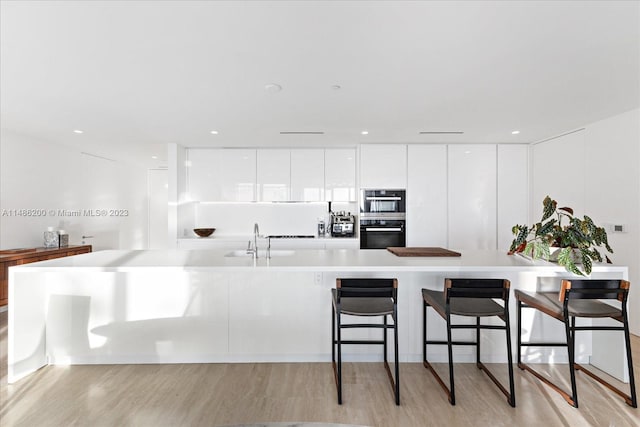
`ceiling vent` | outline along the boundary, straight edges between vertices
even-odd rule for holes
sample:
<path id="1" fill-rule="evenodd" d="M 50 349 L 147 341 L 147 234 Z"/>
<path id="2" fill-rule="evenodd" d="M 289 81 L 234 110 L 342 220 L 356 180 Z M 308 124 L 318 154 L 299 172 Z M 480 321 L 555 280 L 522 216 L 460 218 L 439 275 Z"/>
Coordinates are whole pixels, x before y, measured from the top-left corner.
<path id="1" fill-rule="evenodd" d="M 456 134 L 464 134 L 464 132 L 462 131 L 420 131 L 419 134 L 424 135 L 437 135 Z"/>
<path id="2" fill-rule="evenodd" d="M 322 135 L 326 132 L 320 131 L 280 131 L 281 136 L 282 135 Z"/>

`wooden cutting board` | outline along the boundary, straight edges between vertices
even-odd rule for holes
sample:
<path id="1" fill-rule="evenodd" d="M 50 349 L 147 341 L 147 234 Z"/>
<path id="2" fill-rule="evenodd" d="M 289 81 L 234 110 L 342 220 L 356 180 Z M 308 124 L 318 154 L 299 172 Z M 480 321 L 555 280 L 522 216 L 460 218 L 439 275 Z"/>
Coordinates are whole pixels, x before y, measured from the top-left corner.
<path id="1" fill-rule="evenodd" d="M 388 247 L 387 250 L 396 255 L 402 257 L 460 257 L 461 253 L 438 247 Z"/>

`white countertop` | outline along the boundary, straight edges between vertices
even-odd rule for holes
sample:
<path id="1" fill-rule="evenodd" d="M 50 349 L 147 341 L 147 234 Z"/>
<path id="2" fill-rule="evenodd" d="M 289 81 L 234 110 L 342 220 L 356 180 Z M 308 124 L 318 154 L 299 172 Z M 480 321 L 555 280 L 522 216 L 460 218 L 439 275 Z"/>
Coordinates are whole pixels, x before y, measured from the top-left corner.
<path id="1" fill-rule="evenodd" d="M 354 272 L 393 271 L 422 272 L 501 271 L 535 271 L 539 273 L 566 273 L 563 267 L 556 264 L 540 260 L 532 261 L 520 256 L 508 256 L 504 251 L 490 250 L 455 250 L 462 253 L 462 257 L 398 257 L 386 250 L 320 249 L 301 249 L 289 251 L 290 255 L 284 256 L 274 256 L 285 251 L 275 251 L 272 259 L 258 258 L 255 263 L 250 255 L 243 257 L 232 257 L 224 256 L 232 251 L 225 249 L 214 249 L 212 250 L 107 250 L 13 267 L 13 271 L 37 270 L 42 271 L 59 271 L 63 269 L 84 269 L 96 271 L 118 272 L 131 271 L 147 268 L 162 268 L 183 271 L 249 271 L 253 269 L 277 271 L 350 271 Z M 626 272 L 628 267 L 609 264 L 594 264 L 593 272 Z"/>

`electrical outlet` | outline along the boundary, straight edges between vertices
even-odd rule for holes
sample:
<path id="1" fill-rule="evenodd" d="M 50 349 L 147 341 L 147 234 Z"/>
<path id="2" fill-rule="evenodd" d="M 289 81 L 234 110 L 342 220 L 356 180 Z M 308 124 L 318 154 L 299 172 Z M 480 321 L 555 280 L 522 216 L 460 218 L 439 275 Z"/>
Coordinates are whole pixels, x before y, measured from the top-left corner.
<path id="1" fill-rule="evenodd" d="M 612 231 L 616 233 L 622 233 L 626 232 L 626 226 L 623 224 L 613 224 L 612 227 Z"/>
<path id="2" fill-rule="evenodd" d="M 322 273 L 318 272 L 317 271 L 314 275 L 314 281 L 316 285 L 320 285 L 322 282 Z"/>
<path id="3" fill-rule="evenodd" d="M 626 233 L 627 231 L 627 226 L 624 224 L 606 224 L 605 227 L 609 233 Z"/>

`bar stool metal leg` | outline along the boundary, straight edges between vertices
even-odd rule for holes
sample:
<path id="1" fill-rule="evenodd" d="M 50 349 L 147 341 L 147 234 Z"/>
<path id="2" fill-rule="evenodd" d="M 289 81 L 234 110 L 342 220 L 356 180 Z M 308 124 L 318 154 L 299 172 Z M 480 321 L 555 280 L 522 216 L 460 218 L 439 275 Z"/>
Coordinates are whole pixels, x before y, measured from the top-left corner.
<path id="1" fill-rule="evenodd" d="M 570 320 L 569 319 L 568 312 L 565 312 L 565 321 L 563 322 L 565 325 L 565 331 L 567 339 L 567 345 L 569 361 L 570 375 L 572 394 L 570 398 L 574 407 L 578 408 L 577 392 L 576 388 L 575 367 L 575 343 L 574 334 L 569 324 Z M 575 328 L 575 318 L 573 318 L 574 326 Z"/>
<path id="2" fill-rule="evenodd" d="M 337 353 L 338 357 L 337 366 L 337 378 L 336 386 L 337 384 L 338 402 L 340 404 L 342 404 L 342 365 L 341 350 L 342 344 L 341 339 L 340 316 L 339 312 L 336 315 L 337 337 Z"/>
<path id="3" fill-rule="evenodd" d="M 625 340 L 627 361 L 628 363 L 628 370 L 630 382 L 630 387 L 631 399 L 623 393 L 619 393 L 625 398 L 626 403 L 635 408 L 638 408 L 636 391 L 632 358 L 632 354 L 627 315 L 626 306 L 622 309 L 623 315 L 623 319 Z"/>
<path id="4" fill-rule="evenodd" d="M 511 407 L 516 407 L 515 392 L 514 377 L 513 370 L 512 355 L 511 336 L 511 332 L 509 316 L 505 316 L 506 335 L 507 345 L 508 367 L 510 386 L 510 393 L 508 397 L 508 401 Z"/>
<path id="5" fill-rule="evenodd" d="M 398 333 L 397 310 L 394 310 L 393 318 L 394 322 L 394 350 L 395 356 L 394 354 L 395 360 L 395 395 L 396 405 L 400 405 L 400 394 L 399 371 L 399 356 Z"/>
<path id="6" fill-rule="evenodd" d="M 451 327 L 451 317 L 449 312 L 447 312 L 447 329 L 448 349 L 449 371 L 450 380 L 449 401 L 451 405 L 455 405 L 455 389 L 454 378 L 453 355 L 453 349 Z"/>

